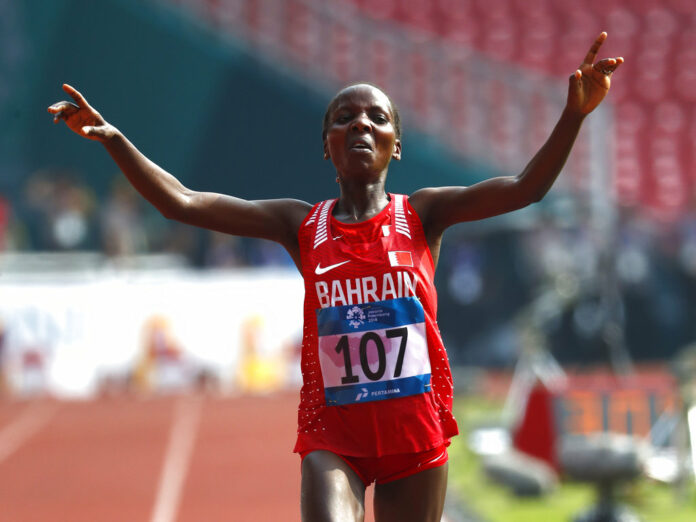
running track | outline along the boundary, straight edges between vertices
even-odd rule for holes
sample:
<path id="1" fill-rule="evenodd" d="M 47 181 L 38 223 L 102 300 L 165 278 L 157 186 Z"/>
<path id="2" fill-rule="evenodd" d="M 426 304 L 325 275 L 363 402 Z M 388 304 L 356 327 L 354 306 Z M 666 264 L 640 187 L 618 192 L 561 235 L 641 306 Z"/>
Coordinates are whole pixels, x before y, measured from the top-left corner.
<path id="1" fill-rule="evenodd" d="M 222 398 L 195 395 L 153 398 L 120 397 L 81 402 L 44 400 L 22 401 L 0 401 L 0 520 L 15 522 L 141 521 L 145 522 L 256 521 L 299 521 L 299 457 L 291 452 L 295 436 L 297 393 L 289 393 L 264 397 Z M 371 495 L 367 495 L 367 521 L 371 521 Z"/>

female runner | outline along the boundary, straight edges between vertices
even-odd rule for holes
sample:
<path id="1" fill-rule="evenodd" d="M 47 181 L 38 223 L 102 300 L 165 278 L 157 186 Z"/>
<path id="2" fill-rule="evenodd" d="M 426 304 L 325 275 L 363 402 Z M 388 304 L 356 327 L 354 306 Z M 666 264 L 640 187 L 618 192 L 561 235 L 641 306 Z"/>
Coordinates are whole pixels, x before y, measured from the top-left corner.
<path id="1" fill-rule="evenodd" d="M 143 155 L 71 86 L 62 86 L 75 102 L 60 101 L 47 110 L 80 136 L 101 142 L 135 188 L 167 218 L 225 233 L 275 240 L 286 248 L 305 279 L 305 312 L 302 359 L 303 384 L 298 415 L 298 439 L 294 450 L 302 456 L 301 509 L 303 521 L 362 521 L 366 485 L 375 481 L 374 508 L 376 521 L 439 521 L 442 515 L 447 479 L 447 445 L 458 429 L 452 413 L 452 384 L 449 366 L 436 323 L 436 297 L 433 282 L 443 231 L 453 224 L 507 213 L 540 200 L 550 188 L 565 163 L 584 118 L 602 101 L 610 86 L 610 76 L 624 60 L 620 57 L 594 61 L 606 34 L 599 35 L 579 68 L 570 76 L 566 107 L 547 141 L 519 175 L 489 179 L 469 187 L 424 188 L 407 197 L 384 191 L 389 161 L 401 159 L 400 118 L 389 97 L 370 84 L 354 84 L 340 91 L 328 106 L 323 125 L 324 158 L 333 161 L 339 185 L 339 198 L 312 205 L 302 201 L 286 199 L 248 201 L 225 195 L 192 191 Z"/>

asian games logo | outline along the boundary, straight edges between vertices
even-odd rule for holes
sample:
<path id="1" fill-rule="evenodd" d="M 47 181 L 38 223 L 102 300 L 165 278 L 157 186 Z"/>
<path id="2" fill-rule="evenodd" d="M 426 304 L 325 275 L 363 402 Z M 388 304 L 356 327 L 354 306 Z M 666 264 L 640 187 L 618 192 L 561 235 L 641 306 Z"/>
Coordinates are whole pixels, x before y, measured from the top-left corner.
<path id="1" fill-rule="evenodd" d="M 357 329 L 359 327 L 364 323 L 365 319 L 365 315 L 361 308 L 357 306 L 354 306 L 347 311 L 346 318 L 348 320 L 348 324 Z"/>

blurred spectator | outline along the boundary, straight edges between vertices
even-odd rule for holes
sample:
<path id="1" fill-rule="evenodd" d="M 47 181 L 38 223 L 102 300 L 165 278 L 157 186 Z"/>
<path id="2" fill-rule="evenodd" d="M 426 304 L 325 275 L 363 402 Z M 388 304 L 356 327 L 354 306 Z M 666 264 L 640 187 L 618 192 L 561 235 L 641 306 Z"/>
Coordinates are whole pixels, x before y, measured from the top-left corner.
<path id="1" fill-rule="evenodd" d="M 286 250 L 279 244 L 268 240 L 256 239 L 251 239 L 246 242 L 246 254 L 248 263 L 253 266 L 268 266 L 287 267 L 294 266 L 293 262 Z"/>
<path id="2" fill-rule="evenodd" d="M 142 392 L 182 389 L 191 384 L 188 365 L 185 359 L 183 350 L 174 332 L 173 327 L 168 318 L 158 315 L 154 315 L 145 322 L 142 331 L 142 341 L 140 358 L 134 369 L 133 382 L 137 391 Z"/>
<path id="3" fill-rule="evenodd" d="M 577 217 L 570 221 L 545 216 L 521 230 L 504 227 L 487 231 L 472 225 L 450 235 L 441 252 L 438 274 L 441 301 L 440 318 L 454 364 L 513 365 L 517 352 L 515 321 L 545 295 L 546 305 L 539 308 L 544 314 L 543 329 L 553 353 L 563 362 L 591 362 L 606 359 L 606 346 L 601 336 L 611 313 L 605 301 L 607 270 L 614 270 L 619 303 L 615 311 L 624 323 L 627 350 L 638 360 L 671 356 L 688 343 L 696 341 L 696 214 L 696 203 L 676 224 L 659 223 L 637 209 L 620 207 L 615 237 L 605 253 L 592 227 Z M 273 242 L 202 231 L 164 219 L 156 210 L 142 200 L 118 173 L 102 202 L 80 182 L 77 173 L 45 169 L 29 175 L 23 189 L 24 197 L 11 206 L 8 200 L 0 197 L 0 249 L 58 250 L 101 249 L 107 256 L 127 256 L 152 253 L 177 253 L 194 266 L 213 268 L 265 267 L 292 268 L 293 262 L 281 246 Z"/>
<path id="4" fill-rule="evenodd" d="M 240 358 L 237 375 L 235 377 L 235 384 L 239 392 L 253 394 L 263 394 L 272 392 L 281 388 L 287 375 L 284 353 L 269 355 L 265 352 L 265 345 L 268 341 L 264 336 L 263 320 L 261 316 L 250 315 L 243 323 L 241 329 Z"/>
<path id="5" fill-rule="evenodd" d="M 28 228 L 29 242 L 29 248 L 33 250 L 46 250 L 50 249 L 49 230 L 48 224 L 47 209 L 52 197 L 53 187 L 47 171 L 38 171 L 29 175 L 23 189 L 23 197 L 22 201 L 23 213 Z"/>
<path id="6" fill-rule="evenodd" d="M 238 237 L 215 232 L 208 232 L 208 241 L 205 248 L 204 261 L 204 266 L 218 268 L 251 267 L 293 267 L 294 263 L 283 247 L 275 242 L 261 239 Z"/>
<path id="7" fill-rule="evenodd" d="M 0 252 L 4 252 L 6 250 L 11 250 L 13 245 L 12 222 L 12 208 L 9 201 L 0 194 Z"/>
<path id="8" fill-rule="evenodd" d="M 10 209 L 9 202 L 0 195 L 0 252 L 6 250 L 7 246 L 8 237 L 9 219 Z"/>
<path id="9" fill-rule="evenodd" d="M 17 214 L 16 210 L 11 203 L 9 199 L 0 194 L 0 252 L 21 250 L 26 248 L 28 239 L 26 227 Z"/>
<path id="10" fill-rule="evenodd" d="M 110 257 L 129 256 L 146 252 L 148 248 L 147 236 L 144 227 L 144 221 L 141 209 L 142 198 L 120 173 L 113 179 L 111 191 L 106 202 L 103 206 L 101 213 L 101 220 L 102 242 L 105 254 Z"/>
<path id="11" fill-rule="evenodd" d="M 192 226 L 166 219 L 159 214 L 152 206 L 146 203 L 141 225 L 146 234 L 149 253 L 159 253 L 176 255 L 186 259 L 188 263 L 197 266 L 202 266 L 202 241 L 203 231 Z"/>
<path id="12" fill-rule="evenodd" d="M 482 296 L 484 283 L 483 279 L 482 268 L 483 262 L 481 249 L 478 245 L 468 242 L 461 241 L 455 247 L 453 254 L 452 270 L 449 276 L 449 290 L 457 301 L 463 305 L 469 305 L 474 303 Z"/>
<path id="13" fill-rule="evenodd" d="M 283 248 L 274 242 L 202 231 L 164 218 L 141 198 L 120 173 L 116 175 L 102 204 L 89 187 L 78 181 L 79 176 L 72 172 L 44 169 L 35 172 L 27 178 L 18 210 L 24 221 L 26 241 L 17 241 L 21 236 L 21 227 L 16 227 L 14 245 L 26 250 L 43 251 L 98 250 L 110 257 L 122 257 L 151 253 L 167 253 L 181 256 L 194 266 L 216 267 L 268 266 L 293 267 L 292 260 Z M 4 248 L 9 236 L 10 208 L 6 201 L 0 198 L 0 250 Z"/>
<path id="14" fill-rule="evenodd" d="M 680 238 L 678 255 L 682 270 L 694 280 L 696 280 L 696 196 L 694 196 L 689 212 L 684 214 L 681 221 L 678 226 Z"/>
<path id="15" fill-rule="evenodd" d="M 67 176 L 60 176 L 56 183 L 54 212 L 52 218 L 52 237 L 58 249 L 65 250 L 83 249 L 94 245 L 94 237 L 90 237 L 93 233 L 93 222 L 91 215 L 95 209 L 94 197 L 90 190 L 83 186 L 77 184 Z"/>
<path id="16" fill-rule="evenodd" d="M 205 252 L 204 266 L 212 268 L 230 268 L 241 267 L 246 265 L 242 248 L 242 238 L 217 232 L 208 232 L 209 243 Z"/>
<path id="17" fill-rule="evenodd" d="M 97 244 L 94 214 L 96 205 L 95 195 L 88 187 L 78 182 L 74 172 L 43 170 L 32 174 L 25 186 L 23 203 L 32 244 L 35 250 L 94 250 Z"/>
<path id="18" fill-rule="evenodd" d="M 656 238 L 657 232 L 653 224 L 631 210 L 626 210 L 621 214 L 620 218 L 616 249 L 616 259 L 617 273 L 621 281 L 625 286 L 637 289 L 646 287 L 651 271 L 651 257 L 655 255 Z"/>

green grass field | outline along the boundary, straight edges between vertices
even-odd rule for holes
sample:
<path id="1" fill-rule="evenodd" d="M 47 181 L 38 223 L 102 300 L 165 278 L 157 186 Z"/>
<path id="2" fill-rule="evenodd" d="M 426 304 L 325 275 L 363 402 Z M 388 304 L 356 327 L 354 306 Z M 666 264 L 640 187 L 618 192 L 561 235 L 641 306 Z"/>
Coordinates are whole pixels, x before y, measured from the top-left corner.
<path id="1" fill-rule="evenodd" d="M 459 423 L 461 435 L 453 440 L 450 450 L 450 482 L 454 491 L 470 510 L 484 520 L 490 522 L 562 522 L 571 521 L 575 515 L 584 511 L 595 502 L 595 492 L 594 487 L 588 484 L 561 482 L 557 490 L 542 498 L 518 498 L 506 489 L 487 480 L 483 472 L 479 458 L 469 450 L 467 443 L 468 434 L 477 426 L 497 420 L 501 405 L 473 397 L 466 397 L 457 401 L 455 405 L 455 414 Z M 674 488 L 645 479 L 626 485 L 620 492 L 621 502 L 626 505 L 645 522 L 696 522 L 696 488 L 692 478 L 680 494 Z"/>

